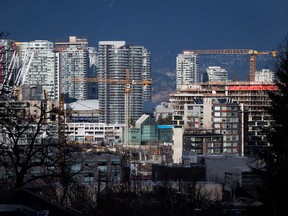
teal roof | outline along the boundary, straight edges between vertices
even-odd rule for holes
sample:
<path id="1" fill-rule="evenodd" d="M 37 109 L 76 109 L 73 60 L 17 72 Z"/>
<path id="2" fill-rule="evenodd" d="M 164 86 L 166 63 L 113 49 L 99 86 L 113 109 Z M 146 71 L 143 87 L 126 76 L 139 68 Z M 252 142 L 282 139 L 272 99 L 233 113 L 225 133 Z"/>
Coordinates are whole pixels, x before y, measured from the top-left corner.
<path id="1" fill-rule="evenodd" d="M 157 125 L 157 128 L 160 129 L 171 129 L 174 127 L 171 125 Z"/>

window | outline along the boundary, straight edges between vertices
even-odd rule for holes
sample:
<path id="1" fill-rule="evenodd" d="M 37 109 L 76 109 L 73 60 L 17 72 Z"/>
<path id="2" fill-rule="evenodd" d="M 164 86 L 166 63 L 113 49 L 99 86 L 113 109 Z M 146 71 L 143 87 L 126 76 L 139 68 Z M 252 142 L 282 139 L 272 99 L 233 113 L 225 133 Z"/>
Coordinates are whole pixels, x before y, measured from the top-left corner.
<path id="1" fill-rule="evenodd" d="M 98 166 L 107 166 L 107 161 L 98 161 Z"/>
<path id="2" fill-rule="evenodd" d="M 94 173 L 84 173 L 84 182 L 93 182 L 94 180 Z"/>
<path id="3" fill-rule="evenodd" d="M 85 162 L 85 166 L 93 166 L 94 164 L 94 160 L 92 159 L 86 159 Z"/>
<path id="4" fill-rule="evenodd" d="M 214 149 L 214 151 L 216 154 L 220 153 L 220 149 Z"/>
<path id="5" fill-rule="evenodd" d="M 182 116 L 173 116 L 173 119 L 176 120 L 182 120 L 183 119 Z"/>

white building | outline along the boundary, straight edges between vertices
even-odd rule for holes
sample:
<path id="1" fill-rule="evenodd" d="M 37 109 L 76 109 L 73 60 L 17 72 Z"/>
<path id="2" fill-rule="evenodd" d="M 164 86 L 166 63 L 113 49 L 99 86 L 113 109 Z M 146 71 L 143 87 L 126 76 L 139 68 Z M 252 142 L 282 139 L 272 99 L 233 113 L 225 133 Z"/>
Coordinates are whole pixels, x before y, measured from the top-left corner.
<path id="1" fill-rule="evenodd" d="M 46 90 L 50 99 L 59 99 L 59 81 L 57 71 L 55 67 L 56 60 L 55 59 L 54 46 L 52 42 L 45 40 L 36 40 L 29 42 L 19 42 L 17 43 L 21 68 L 19 74 L 18 73 L 19 78 L 16 77 L 16 80 L 19 79 L 20 84 L 26 84 L 30 86 L 42 85 L 44 90 Z"/>
<path id="2" fill-rule="evenodd" d="M 60 89 L 61 93 L 64 93 L 65 97 L 65 101 L 69 102 L 74 99 L 83 100 L 87 99 L 87 85 L 86 81 L 80 79 L 88 78 L 89 61 L 88 56 L 88 42 L 86 38 L 81 38 L 74 36 L 70 36 L 68 42 L 55 42 L 55 50 L 59 57 L 58 62 L 59 60 L 58 68 L 59 66 L 60 82 Z M 69 78 L 74 78 L 80 78 L 79 81 L 70 81 Z"/>
<path id="3" fill-rule="evenodd" d="M 173 163 L 179 164 L 177 163 L 182 163 L 183 147 L 183 134 L 184 130 L 183 128 L 175 127 L 173 129 L 173 142 L 172 147 L 173 153 L 172 157 Z"/>
<path id="4" fill-rule="evenodd" d="M 222 68 L 219 66 L 209 66 L 206 70 L 203 76 L 203 82 L 215 82 L 228 81 L 228 71 L 226 69 Z"/>
<path id="5" fill-rule="evenodd" d="M 100 145 L 103 143 L 108 144 L 112 146 L 114 146 L 114 144 L 119 144 L 121 141 L 122 127 L 116 126 L 107 126 L 106 124 L 102 123 L 95 123 L 76 122 L 72 123 L 66 123 L 66 127 L 65 132 L 66 132 L 68 141 L 73 142 L 75 142 L 81 144 L 89 144 Z"/>
<path id="6" fill-rule="evenodd" d="M 154 115 L 156 120 L 158 120 L 159 117 L 162 116 L 162 118 L 166 118 L 167 117 L 171 114 L 171 115 L 173 114 L 173 110 L 171 104 L 172 103 L 166 102 L 161 102 L 161 104 L 156 106 L 154 110 Z"/>
<path id="7" fill-rule="evenodd" d="M 188 84 L 195 83 L 200 81 L 199 68 L 198 60 L 198 56 L 192 52 L 186 51 L 185 51 L 180 54 L 177 55 L 176 60 L 176 89 L 180 89 L 182 84 Z"/>
<path id="8" fill-rule="evenodd" d="M 270 83 L 274 82 L 275 78 L 274 72 L 268 69 L 263 69 L 260 71 L 256 71 L 255 76 L 255 81 L 257 82 L 261 82 Z"/>

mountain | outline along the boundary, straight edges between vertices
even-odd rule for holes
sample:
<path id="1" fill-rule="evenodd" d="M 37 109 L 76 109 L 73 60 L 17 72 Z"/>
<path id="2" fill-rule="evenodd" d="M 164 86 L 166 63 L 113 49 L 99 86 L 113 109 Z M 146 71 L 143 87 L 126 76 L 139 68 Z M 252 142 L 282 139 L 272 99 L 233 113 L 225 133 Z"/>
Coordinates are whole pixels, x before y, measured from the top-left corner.
<path id="1" fill-rule="evenodd" d="M 220 66 L 228 70 L 229 80 L 240 81 L 244 81 L 248 80 L 249 76 L 250 64 L 250 56 L 246 55 L 199 55 L 199 65 L 200 75 L 204 72 L 207 67 L 212 66 Z M 175 65 L 173 69 L 169 68 L 158 67 L 158 69 L 156 64 L 152 74 L 152 78 L 153 82 L 152 87 L 152 103 L 159 104 L 165 101 L 169 101 L 169 94 L 175 92 L 176 85 L 175 72 Z M 268 69 L 273 70 L 273 58 L 269 55 L 256 55 L 256 70 Z M 176 56 L 175 61 L 176 63 Z"/>

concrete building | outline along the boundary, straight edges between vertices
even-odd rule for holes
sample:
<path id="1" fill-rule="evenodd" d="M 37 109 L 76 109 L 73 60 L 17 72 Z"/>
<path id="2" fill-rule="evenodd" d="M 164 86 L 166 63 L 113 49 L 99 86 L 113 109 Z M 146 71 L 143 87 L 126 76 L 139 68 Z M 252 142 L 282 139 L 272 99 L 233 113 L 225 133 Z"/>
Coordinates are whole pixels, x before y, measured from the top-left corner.
<path id="1" fill-rule="evenodd" d="M 107 187 L 107 183 L 116 182 L 121 182 L 123 175 L 121 167 L 121 160 L 122 156 L 121 155 L 105 153 L 99 153 L 99 154 L 91 152 L 76 152 L 74 157 L 78 159 L 78 163 L 73 164 L 71 168 L 72 173 L 75 173 L 75 179 L 81 184 L 96 185 L 100 182 L 105 182 Z"/>
<path id="2" fill-rule="evenodd" d="M 107 80 L 126 80 L 126 70 L 129 70 L 130 79 L 134 81 L 141 81 L 144 79 L 151 80 L 150 55 L 149 51 L 142 46 L 127 46 L 125 41 L 100 41 L 98 49 L 98 58 L 99 62 L 98 77 Z M 124 83 L 117 83 L 99 82 L 99 108 L 104 112 L 101 116 L 101 122 L 109 124 L 125 124 L 125 108 Z M 132 122 L 137 120 L 143 114 L 143 101 L 151 99 L 151 88 L 132 83 L 129 99 L 129 117 Z"/>
<path id="3" fill-rule="evenodd" d="M 10 74 L 15 76 L 19 67 L 19 61 L 18 61 L 16 53 L 17 53 L 17 48 L 15 45 L 15 41 L 6 39 L 0 39 L 0 86 L 2 90 L 2 85 L 7 86 L 9 83 L 9 78 Z"/>
<path id="4" fill-rule="evenodd" d="M 275 81 L 275 76 L 274 72 L 268 69 L 263 69 L 260 71 L 256 71 L 255 74 L 255 81 L 257 82 L 272 83 Z"/>
<path id="5" fill-rule="evenodd" d="M 58 64 L 57 66 L 59 71 L 60 85 L 60 92 L 64 94 L 65 102 L 70 102 L 76 99 L 83 100 L 87 99 L 87 82 L 83 78 L 88 78 L 89 67 L 88 48 L 88 40 L 85 38 L 81 38 L 74 36 L 70 36 L 69 41 L 65 42 L 55 42 L 55 51 L 58 58 Z M 71 81 L 70 78 L 77 78 L 80 80 L 75 81 Z"/>
<path id="6" fill-rule="evenodd" d="M 198 60 L 198 55 L 194 54 L 192 54 L 194 53 L 189 51 L 185 51 L 177 55 L 176 60 L 176 89 L 180 89 L 182 84 L 183 85 L 196 83 L 200 81 L 199 65 Z"/>
<path id="7" fill-rule="evenodd" d="M 89 144 L 96 145 L 100 146 L 104 144 L 113 147 L 121 142 L 121 131 L 122 131 L 119 126 L 110 126 L 112 125 L 107 126 L 107 125 L 103 123 L 73 122 L 74 123 L 70 122 L 71 123 L 66 123 L 66 127 L 65 132 L 67 135 L 68 142 L 82 144 Z"/>
<path id="8" fill-rule="evenodd" d="M 223 153 L 224 152 L 223 147 L 223 134 L 209 133 L 192 133 L 189 131 L 185 131 L 183 135 L 183 153 L 182 158 L 185 158 L 185 153 L 186 155 L 189 151 L 190 152 L 196 155 L 211 154 L 219 155 Z"/>
<path id="9" fill-rule="evenodd" d="M 228 71 L 226 69 L 222 68 L 219 66 L 208 66 L 210 67 L 206 68 L 205 73 L 203 75 L 203 82 L 215 82 L 228 81 Z"/>
<path id="10" fill-rule="evenodd" d="M 100 112 L 99 107 L 99 100 L 78 100 L 76 101 L 65 105 L 67 106 L 66 113 L 66 122 L 74 122 L 99 123 Z"/>
<path id="11" fill-rule="evenodd" d="M 226 98 L 243 105 L 243 109 L 244 115 L 242 115 L 244 119 L 242 120 L 244 129 L 247 133 L 242 140 L 244 140 L 244 155 L 256 155 L 261 149 L 266 147 L 268 144 L 265 133 L 263 133 L 263 129 L 268 128 L 270 124 L 271 118 L 266 109 L 270 106 L 271 101 L 268 96 L 268 91 L 277 91 L 277 86 L 273 83 L 240 82 L 230 82 L 226 83 L 220 82 L 218 83 L 203 83 L 196 85 L 188 85 L 184 86 L 175 93 L 170 96 L 170 101 L 174 110 L 177 115 L 184 116 L 185 108 L 185 104 L 193 104 L 195 100 L 207 98 Z"/>
<path id="12" fill-rule="evenodd" d="M 172 146 L 173 153 L 172 160 L 173 158 L 173 163 L 182 163 L 183 147 L 183 135 L 184 129 L 180 127 L 174 127 L 173 131 Z"/>
<path id="13" fill-rule="evenodd" d="M 233 154 L 243 155 L 243 150 L 244 142 L 243 138 L 245 133 L 243 125 L 243 106 L 226 99 L 218 98 L 205 98 L 201 99 L 196 99 L 184 105 L 184 115 L 173 115 L 173 121 L 174 127 L 183 127 L 184 131 L 183 139 L 183 152 L 187 151 L 191 151 L 197 154 L 221 154 L 226 152 Z"/>
<path id="14" fill-rule="evenodd" d="M 170 103 L 166 102 L 161 102 L 161 104 L 156 106 L 154 110 L 154 115 L 156 120 L 158 120 L 158 119 L 161 115 L 163 119 L 164 118 L 168 117 L 168 116 L 173 114 L 173 110 Z"/>
<path id="15" fill-rule="evenodd" d="M 25 84 L 31 86 L 42 85 L 44 90 L 46 90 L 48 95 L 47 96 L 51 99 L 59 99 L 59 76 L 57 68 L 55 67 L 57 60 L 54 51 L 54 43 L 46 40 L 36 40 L 29 42 L 17 42 L 18 51 L 18 55 L 20 60 L 20 66 L 21 70 L 15 78 L 19 82 L 18 85 Z"/>
<path id="16" fill-rule="evenodd" d="M 213 121 L 212 126 L 214 133 L 223 135 L 223 152 L 228 153 L 240 155 L 244 155 L 244 141 L 243 139 L 244 135 L 243 108 L 243 104 L 242 106 L 237 103 L 229 103 L 223 101 L 222 103 L 218 102 L 213 105 Z"/>
<path id="17" fill-rule="evenodd" d="M 88 52 L 89 64 L 89 68 L 87 76 L 89 78 L 93 78 L 97 77 L 98 60 L 97 55 L 97 51 L 95 47 L 89 47 L 87 48 Z M 98 83 L 96 82 L 87 82 L 87 99 L 98 99 Z"/>

